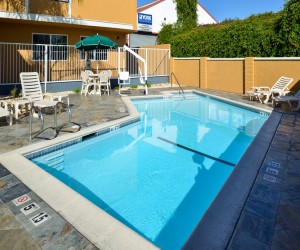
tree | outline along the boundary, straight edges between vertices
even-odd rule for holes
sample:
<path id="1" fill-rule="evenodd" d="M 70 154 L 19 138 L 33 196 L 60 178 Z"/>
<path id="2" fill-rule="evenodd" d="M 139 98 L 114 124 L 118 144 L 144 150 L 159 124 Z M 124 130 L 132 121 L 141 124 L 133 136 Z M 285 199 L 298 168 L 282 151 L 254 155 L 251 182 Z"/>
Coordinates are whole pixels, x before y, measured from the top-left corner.
<path id="1" fill-rule="evenodd" d="M 275 31 L 276 35 L 277 47 L 277 52 L 279 56 L 300 56 L 300 0 L 290 0 L 287 1 L 283 10 L 281 14 L 281 17 L 276 24 Z"/>
<path id="2" fill-rule="evenodd" d="M 185 30 L 197 27 L 197 4 L 198 4 L 197 0 L 172 0 L 176 3 L 177 19 L 177 23 L 176 25 L 184 30 Z"/>

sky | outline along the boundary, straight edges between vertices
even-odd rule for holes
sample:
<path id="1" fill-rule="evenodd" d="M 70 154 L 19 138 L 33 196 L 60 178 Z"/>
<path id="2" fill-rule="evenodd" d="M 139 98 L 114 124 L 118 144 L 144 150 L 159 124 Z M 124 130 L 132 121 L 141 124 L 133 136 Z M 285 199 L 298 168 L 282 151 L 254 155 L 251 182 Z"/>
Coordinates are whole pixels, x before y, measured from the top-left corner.
<path id="1" fill-rule="evenodd" d="M 284 7 L 285 0 L 197 0 L 217 21 L 221 22 L 227 19 L 234 19 L 236 18 L 243 19 L 253 14 L 263 13 L 272 11 L 273 12 L 277 12 L 283 9 Z M 152 2 L 155 0 L 137 0 L 138 7 L 150 2 Z"/>

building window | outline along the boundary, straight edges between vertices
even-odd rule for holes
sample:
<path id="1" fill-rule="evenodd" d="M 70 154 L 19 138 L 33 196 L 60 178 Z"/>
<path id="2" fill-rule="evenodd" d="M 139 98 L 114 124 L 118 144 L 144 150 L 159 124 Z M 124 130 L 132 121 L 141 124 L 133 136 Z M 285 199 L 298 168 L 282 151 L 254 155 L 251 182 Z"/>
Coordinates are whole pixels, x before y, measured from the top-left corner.
<path id="1" fill-rule="evenodd" d="M 33 40 L 32 38 L 33 48 L 33 60 L 44 60 L 45 56 L 45 46 L 43 45 L 50 45 L 48 48 L 48 59 L 51 60 L 67 60 L 68 56 L 67 49 L 67 36 L 65 35 L 40 34 L 39 34 L 33 34 Z"/>
<path id="2" fill-rule="evenodd" d="M 90 60 L 103 61 L 107 61 L 108 59 L 108 55 L 107 50 L 92 50 L 94 51 L 90 51 L 86 54 L 88 54 L 88 59 Z M 87 60 L 85 51 L 81 51 L 80 58 L 82 60 Z M 81 39 L 82 41 L 85 37 L 86 39 L 86 36 L 82 36 Z"/>

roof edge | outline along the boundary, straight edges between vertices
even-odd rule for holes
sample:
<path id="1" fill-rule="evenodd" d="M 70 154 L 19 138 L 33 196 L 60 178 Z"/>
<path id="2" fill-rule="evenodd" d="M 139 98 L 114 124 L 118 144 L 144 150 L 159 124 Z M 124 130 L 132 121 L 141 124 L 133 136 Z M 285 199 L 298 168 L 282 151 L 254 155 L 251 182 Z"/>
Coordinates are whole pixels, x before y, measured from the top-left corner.
<path id="1" fill-rule="evenodd" d="M 137 11 L 140 12 L 145 10 L 158 4 L 165 1 L 166 0 L 156 0 L 154 1 L 149 3 L 141 6 L 137 8 Z"/>
<path id="2" fill-rule="evenodd" d="M 137 8 L 137 12 L 141 12 L 154 6 L 160 3 L 166 1 L 164 0 L 156 0 L 154 1 L 149 3 L 141 6 Z M 203 5 L 198 2 L 198 0 L 197 1 L 198 5 L 214 20 L 218 25 L 219 21 L 216 20 L 212 15 Z"/>
<path id="3" fill-rule="evenodd" d="M 201 4 L 197 1 L 199 6 L 204 10 L 205 10 L 208 15 L 218 24 L 220 22 L 218 21 L 213 17 L 215 16 L 211 16 L 213 15 Z"/>

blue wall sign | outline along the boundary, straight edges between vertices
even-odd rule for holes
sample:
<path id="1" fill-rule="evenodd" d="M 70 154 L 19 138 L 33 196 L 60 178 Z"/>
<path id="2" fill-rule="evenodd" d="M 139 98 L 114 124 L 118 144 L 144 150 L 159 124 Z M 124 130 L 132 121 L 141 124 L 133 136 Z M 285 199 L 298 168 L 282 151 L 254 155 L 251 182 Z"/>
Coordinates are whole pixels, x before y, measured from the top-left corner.
<path id="1" fill-rule="evenodd" d="M 138 30 L 151 32 L 152 30 L 152 15 L 148 14 L 140 13 L 138 13 Z"/>

